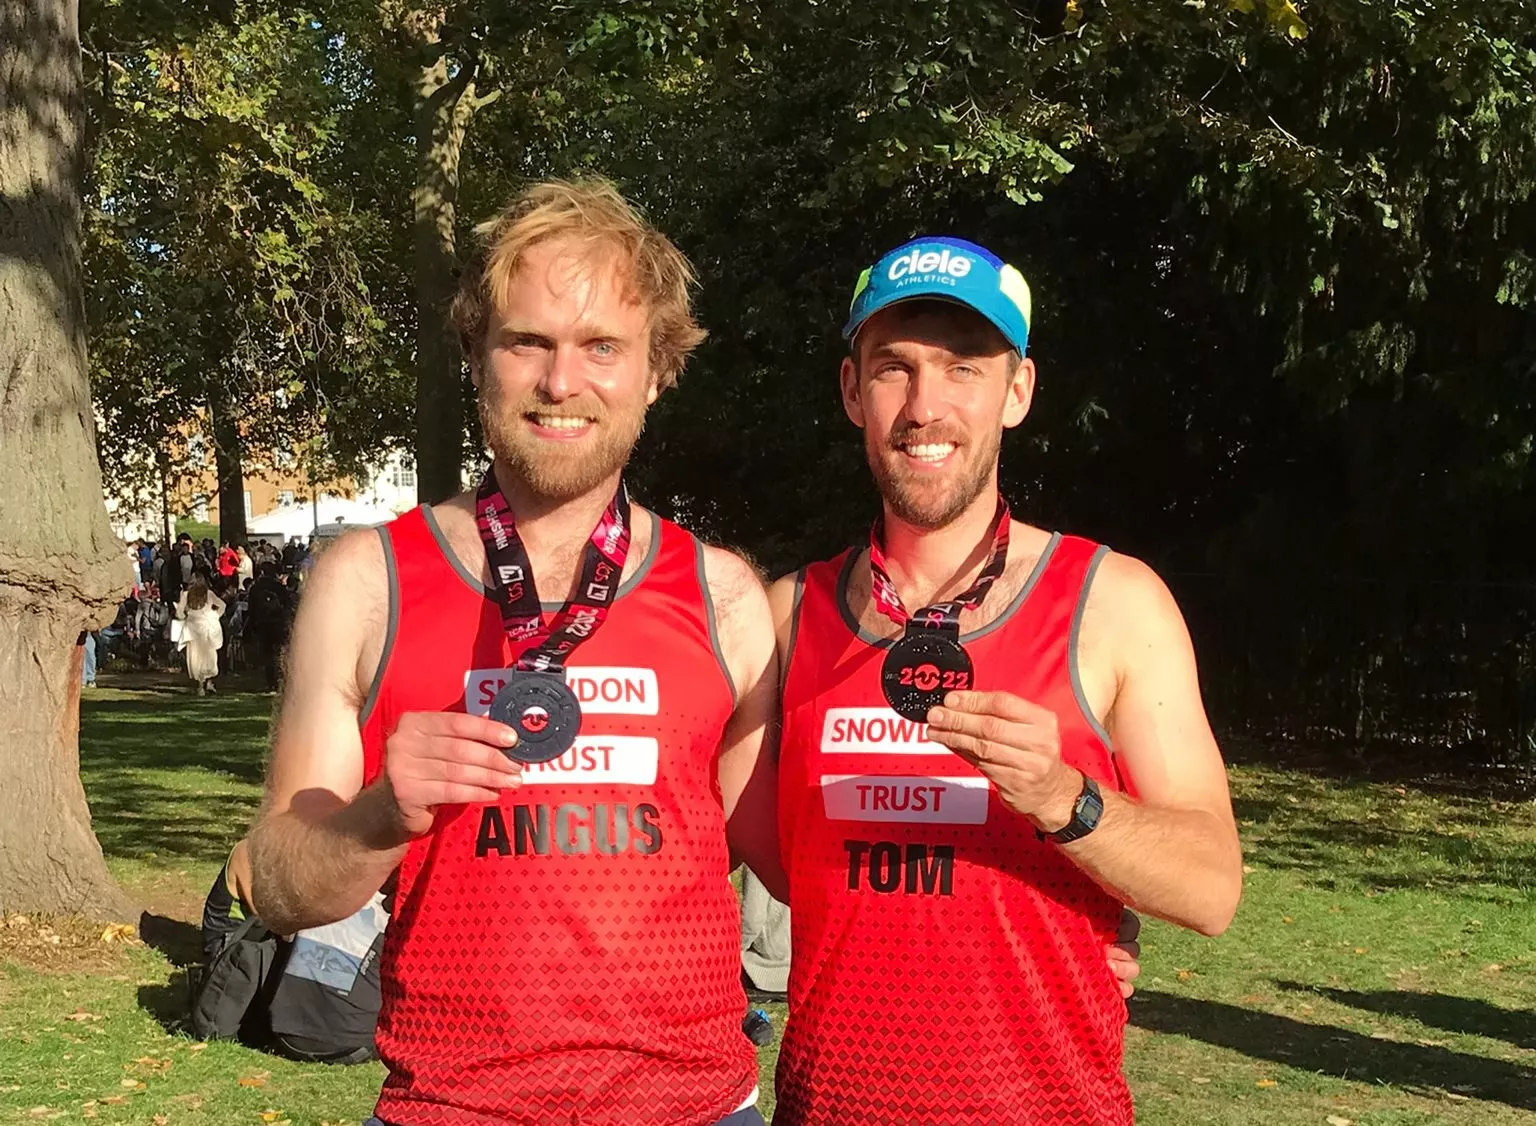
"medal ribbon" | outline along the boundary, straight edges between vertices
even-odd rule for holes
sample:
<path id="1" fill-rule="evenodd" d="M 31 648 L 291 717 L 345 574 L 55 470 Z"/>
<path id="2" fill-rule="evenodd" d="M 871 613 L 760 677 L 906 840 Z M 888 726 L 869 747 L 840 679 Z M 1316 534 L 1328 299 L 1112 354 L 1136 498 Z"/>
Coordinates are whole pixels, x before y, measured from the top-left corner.
<path id="1" fill-rule="evenodd" d="M 909 634 L 922 628 L 958 636 L 960 612 L 980 606 L 992 584 L 1004 571 L 1009 540 L 1010 512 L 1006 501 L 999 495 L 992 534 L 992 549 L 987 562 L 973 584 L 957 597 L 921 608 L 914 614 L 909 614 L 886 568 L 884 553 L 880 543 L 883 533 L 883 515 L 875 521 L 870 534 L 869 558 L 872 577 L 872 594 L 879 611 Z"/>
<path id="2" fill-rule="evenodd" d="M 487 469 L 477 492 L 475 508 L 477 524 L 489 564 L 504 631 L 514 646 L 531 640 L 535 642 L 518 657 L 513 667 L 524 672 L 560 672 L 572 651 L 601 627 L 615 598 L 631 541 L 631 510 L 627 491 L 622 482 L 583 549 L 580 579 L 575 597 L 564 604 L 550 625 L 546 627 L 529 555 L 518 533 L 511 507 L 497 484 L 493 467 Z"/>

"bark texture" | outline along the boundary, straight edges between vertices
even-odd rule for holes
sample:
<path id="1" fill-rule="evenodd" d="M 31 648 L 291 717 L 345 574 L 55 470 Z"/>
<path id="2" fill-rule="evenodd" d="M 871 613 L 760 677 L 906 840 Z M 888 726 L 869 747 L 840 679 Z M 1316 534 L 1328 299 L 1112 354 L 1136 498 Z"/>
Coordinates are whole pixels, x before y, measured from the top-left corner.
<path id="1" fill-rule="evenodd" d="M 447 312 L 456 284 L 455 222 L 459 190 L 459 164 L 466 131 L 477 106 L 473 66 L 440 55 L 422 68 L 416 82 L 415 117 L 417 148 L 417 176 L 413 193 L 414 251 L 417 315 L 416 348 L 416 448 L 418 500 L 437 503 L 459 492 L 465 418 L 459 344 L 448 323 Z"/>
<path id="2" fill-rule="evenodd" d="M 81 652 L 75 642 L 82 629 L 107 621 L 131 578 L 123 548 L 110 531 L 103 500 L 88 382 L 80 263 L 83 105 L 76 0 L 0 0 L 0 802 L 0 913 L 31 911 L 137 920 L 138 914 L 107 872 L 78 774 L 78 733 Z"/>

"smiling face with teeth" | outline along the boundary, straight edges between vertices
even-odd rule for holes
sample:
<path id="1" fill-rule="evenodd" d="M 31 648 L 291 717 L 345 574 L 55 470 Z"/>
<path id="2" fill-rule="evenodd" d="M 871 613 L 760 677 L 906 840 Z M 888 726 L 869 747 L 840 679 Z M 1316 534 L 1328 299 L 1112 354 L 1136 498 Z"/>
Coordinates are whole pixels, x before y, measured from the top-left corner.
<path id="1" fill-rule="evenodd" d="M 968 308 L 942 300 L 911 300 L 882 309 L 861 326 L 853 344 L 853 355 L 842 362 L 841 385 L 844 408 L 851 420 L 863 430 L 867 459 L 890 515 L 920 529 L 944 528 L 979 500 L 992 511 L 1002 430 L 1018 425 L 1028 412 L 1034 385 L 1033 361 L 1020 358 L 992 323 Z"/>
<path id="2" fill-rule="evenodd" d="M 499 464 L 511 471 L 536 498 L 560 503 L 601 488 L 611 489 L 627 461 L 659 388 L 649 360 L 649 311 L 633 298 L 619 262 L 600 248 L 570 239 L 553 239 L 528 249 L 500 306 L 491 310 L 485 344 L 472 368 L 484 436 Z"/>

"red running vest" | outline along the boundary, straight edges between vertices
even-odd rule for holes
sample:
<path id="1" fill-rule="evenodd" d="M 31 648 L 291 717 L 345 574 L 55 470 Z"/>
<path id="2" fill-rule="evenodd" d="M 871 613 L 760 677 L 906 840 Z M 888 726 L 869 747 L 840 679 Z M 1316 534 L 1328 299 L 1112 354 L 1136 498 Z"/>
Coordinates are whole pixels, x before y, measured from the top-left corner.
<path id="1" fill-rule="evenodd" d="M 858 628 L 845 599 L 848 576 L 863 556 L 853 550 L 802 572 L 784 693 L 780 775 L 781 836 L 792 888 L 790 1014 L 778 1066 L 776 1124 L 961 1123 L 1118 1126 L 1132 1122 L 1132 1102 L 1121 1068 L 1125 1009 L 1103 949 L 1116 935 L 1122 908 L 1052 844 L 1040 841 L 1031 822 L 1006 808 L 979 772 L 925 735 L 925 725 L 901 719 L 882 699 L 879 670 L 887 646 Z M 1081 701 L 1072 661 L 1084 591 L 1104 549 L 1082 539 L 1053 536 L 1029 580 L 998 620 L 962 638 L 974 661 L 979 690 L 1003 689 L 1052 709 L 1058 716 L 1063 759 L 1107 787 L 1120 788 L 1106 735 Z"/>
<path id="2" fill-rule="evenodd" d="M 525 1123 L 713 1123 L 743 1104 L 756 1084 L 756 1054 L 740 1028 L 746 1000 L 739 979 L 739 912 L 732 888 L 716 758 L 734 695 L 716 643 L 700 545 L 680 527 L 657 519 L 649 555 L 620 590 L 605 623 L 576 650 L 567 678 L 584 707 L 578 742 L 561 760 L 524 768 L 524 784 L 493 805 L 443 807 L 431 832 L 412 844 L 401 865 L 381 967 L 383 1000 L 376 1041 L 389 1071 L 375 1114 L 393 1126 Z M 383 532 L 391 590 L 391 614 L 383 662 L 361 720 L 367 781 L 382 770 L 386 739 L 407 711 L 468 711 L 484 714 L 516 654 L 505 638 L 496 603 L 447 546 L 428 509 L 420 508 L 389 524 Z"/>

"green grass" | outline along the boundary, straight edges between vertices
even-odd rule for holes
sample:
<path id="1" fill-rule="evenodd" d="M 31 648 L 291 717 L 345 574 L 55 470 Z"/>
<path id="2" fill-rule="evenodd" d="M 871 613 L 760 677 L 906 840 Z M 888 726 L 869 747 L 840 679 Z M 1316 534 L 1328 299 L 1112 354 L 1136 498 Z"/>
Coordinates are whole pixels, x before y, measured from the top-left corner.
<path id="1" fill-rule="evenodd" d="M 1361 1126 L 1536 1122 L 1536 814 L 1529 805 L 1385 784 L 1324 779 L 1302 771 L 1244 764 L 1232 772 L 1250 871 L 1243 906 L 1229 934 L 1211 941 L 1152 922 L 1146 929 L 1143 973 L 1127 1036 L 1127 1064 L 1143 1124 L 1310 1124 L 1346 1119 Z M 255 694 L 195 699 L 172 677 L 125 690 L 106 687 L 87 693 L 82 719 L 82 775 L 113 874 L 156 916 L 149 934 L 158 948 L 102 944 L 97 928 L 46 919 L 0 929 L 0 1123 L 92 1119 L 105 1123 L 358 1123 L 369 1111 L 383 1075 L 379 1066 L 337 1070 L 292 1064 L 225 1043 L 201 1047 L 174 1029 L 186 1002 L 182 965 L 196 957 L 195 921 L 206 886 L 257 806 L 271 696 Z M 773 1048 L 761 1052 L 765 1106 L 771 1104 Z M 58 945 L 38 938 L 42 926 L 52 927 Z"/>

